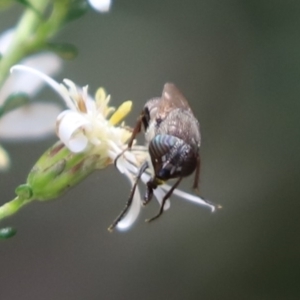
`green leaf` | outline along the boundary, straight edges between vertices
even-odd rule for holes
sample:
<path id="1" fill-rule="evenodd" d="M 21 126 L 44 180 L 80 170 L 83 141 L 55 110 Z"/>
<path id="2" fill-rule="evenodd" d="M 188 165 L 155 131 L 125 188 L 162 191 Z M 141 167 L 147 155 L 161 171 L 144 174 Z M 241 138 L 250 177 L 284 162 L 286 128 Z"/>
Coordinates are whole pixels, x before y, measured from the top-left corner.
<path id="1" fill-rule="evenodd" d="M 13 3 L 14 2 L 16 1 L 13 0 L 0 0 L 0 10 L 8 9 Z"/>
<path id="2" fill-rule="evenodd" d="M 75 58 L 78 54 L 78 50 L 77 49 L 74 45 L 70 44 L 65 44 L 67 43 L 62 44 L 52 43 L 48 43 L 45 49 L 51 51 L 55 53 L 62 58 L 67 60 L 71 60 Z"/>
<path id="3" fill-rule="evenodd" d="M 30 99 L 27 94 L 23 93 L 17 93 L 9 96 L 0 108 L 0 118 L 7 113 L 28 103 L 29 103 Z"/>
<path id="4" fill-rule="evenodd" d="M 23 5 L 28 8 L 32 9 L 40 18 L 43 18 L 42 14 L 27 0 L 14 0 L 17 2 Z"/>
<path id="5" fill-rule="evenodd" d="M 33 195 L 33 194 L 32 190 L 30 186 L 26 184 L 22 184 L 18 186 L 15 190 L 15 192 L 19 198 L 26 200 L 27 199 L 31 199 Z"/>
<path id="6" fill-rule="evenodd" d="M 13 237 L 17 232 L 17 230 L 15 228 L 11 227 L 4 227 L 6 228 L 1 228 L 0 231 L 0 239 L 7 239 Z"/>
<path id="7" fill-rule="evenodd" d="M 88 4 L 86 0 L 74 0 L 70 6 L 70 9 L 67 15 L 66 14 L 65 22 L 69 22 L 79 18 L 85 14 L 88 10 Z"/>

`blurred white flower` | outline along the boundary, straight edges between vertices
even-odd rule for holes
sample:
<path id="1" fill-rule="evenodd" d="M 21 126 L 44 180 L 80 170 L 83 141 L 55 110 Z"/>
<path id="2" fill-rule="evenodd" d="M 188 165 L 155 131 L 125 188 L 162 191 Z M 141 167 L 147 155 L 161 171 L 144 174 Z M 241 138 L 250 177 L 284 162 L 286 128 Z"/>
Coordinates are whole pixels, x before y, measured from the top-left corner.
<path id="1" fill-rule="evenodd" d="M 68 109 L 59 114 L 56 124 L 57 128 L 57 134 L 60 139 L 71 152 L 76 153 L 85 153 L 89 155 L 97 154 L 100 158 L 96 167 L 100 169 L 106 167 L 114 162 L 118 156 L 117 165 L 118 170 L 127 177 L 133 187 L 140 167 L 145 161 L 150 159 L 146 146 L 134 145 L 131 151 L 124 151 L 127 147 L 127 143 L 132 131 L 127 128 L 124 123 L 119 124 L 127 115 L 131 109 L 132 101 L 126 101 L 117 109 L 108 106 L 110 99 L 102 88 L 98 90 L 94 100 L 88 93 L 88 87 L 78 88 L 72 81 L 65 79 L 64 84 L 59 84 L 51 78 L 44 74 L 34 69 L 19 65 L 13 67 L 11 71 L 22 71 L 29 72 L 38 76 L 44 80 L 64 99 Z M 122 230 L 128 229 L 136 220 L 140 212 L 142 202 L 139 189 L 137 188 L 134 194 L 132 203 L 127 213 L 118 223 L 116 227 Z M 209 207 L 213 212 L 215 207 L 198 197 L 175 189 L 173 193 L 184 199 Z M 160 204 L 164 196 L 171 188 L 167 183 L 159 186 L 154 190 L 154 194 Z M 151 179 L 151 170 L 142 174 L 141 179 L 145 184 Z M 165 206 L 165 210 L 170 207 L 169 199 Z"/>
<path id="2" fill-rule="evenodd" d="M 9 156 L 7 152 L 4 148 L 0 146 L 0 171 L 4 171 L 8 169 L 9 167 Z"/>
<path id="3" fill-rule="evenodd" d="M 9 112 L 0 118 L 0 139 L 12 140 L 29 139 L 35 139 L 49 134 L 54 132 L 54 120 L 61 109 L 55 103 L 38 102 L 34 102 Z M 2 105 L 11 94 L 23 93 L 27 94 L 29 98 L 33 97 L 40 91 L 45 83 L 39 78 L 30 74 L 11 74 L 0 89 L 0 105 Z M 55 54 L 48 52 L 34 55 L 27 58 L 20 62 L 24 65 L 32 67 L 52 76 L 60 71 L 62 64 L 62 60 Z M 14 29 L 9 29 L 0 36 L 0 55 L 4 57 L 8 50 L 14 34 Z M 9 155 L 3 156 L 2 165 L 0 162 L 0 172 L 9 166 Z M 5 152 L 0 145 L 0 151 Z"/>
<path id="4" fill-rule="evenodd" d="M 108 12 L 110 8 L 111 4 L 111 0 L 88 0 L 92 8 L 99 12 L 104 13 L 104 12 Z"/>

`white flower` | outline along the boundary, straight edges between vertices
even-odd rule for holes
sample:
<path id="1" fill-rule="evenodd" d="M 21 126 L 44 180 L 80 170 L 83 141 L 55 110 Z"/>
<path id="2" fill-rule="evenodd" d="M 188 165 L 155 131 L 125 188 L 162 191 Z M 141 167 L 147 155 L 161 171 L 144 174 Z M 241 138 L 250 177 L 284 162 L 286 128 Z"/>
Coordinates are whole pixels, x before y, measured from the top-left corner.
<path id="1" fill-rule="evenodd" d="M 111 4 L 111 0 L 88 0 L 91 6 L 97 11 L 102 13 L 107 12 L 109 11 Z"/>
<path id="2" fill-rule="evenodd" d="M 63 98 L 68 109 L 65 110 L 58 115 L 56 121 L 56 131 L 59 138 L 71 152 L 76 153 L 88 152 L 91 154 L 99 154 L 104 161 L 105 159 L 105 165 L 99 164 L 99 168 L 104 167 L 113 162 L 115 158 L 122 150 L 126 148 L 126 143 L 131 135 L 131 131 L 123 124 L 117 126 L 131 110 L 132 102 L 127 100 L 116 110 L 112 107 L 107 106 L 110 100 L 110 96 L 107 96 L 103 88 L 100 88 L 97 92 L 94 100 L 88 93 L 88 87 L 78 88 L 72 81 L 65 79 L 63 84 L 59 84 L 48 76 L 34 69 L 20 65 L 12 67 L 12 72 L 18 70 L 22 70 L 35 75 L 42 79 L 50 85 Z M 117 152 L 111 145 L 111 143 L 117 147 Z"/>
<path id="3" fill-rule="evenodd" d="M 12 140 L 31 139 L 39 138 L 54 132 L 54 121 L 60 109 L 56 104 L 52 103 L 39 102 L 35 102 L 23 106 L 8 113 L 0 118 L 0 139 Z M 45 83 L 39 78 L 30 74 L 12 74 L 5 82 L 0 91 L 0 107 L 10 95 L 14 93 L 26 93 L 31 99 L 40 91 Z M 43 72 L 52 76 L 56 74 L 61 69 L 62 61 L 57 55 L 49 52 L 45 52 L 40 54 L 34 55 L 23 60 L 21 64 L 38 69 Z M 4 57 L 8 50 L 14 34 L 14 29 L 9 29 L 0 36 L 0 54 Z M 2 154 L 2 165 L 0 162 L 0 171 L 9 167 L 9 156 L 0 145 L 0 151 Z M 2 153 L 6 153 L 5 157 Z"/>
<path id="4" fill-rule="evenodd" d="M 87 86 L 81 89 L 77 88 L 73 82 L 65 79 L 64 82 L 69 89 L 68 91 L 65 86 L 61 86 L 62 91 L 64 92 L 66 97 L 69 97 L 66 103 L 69 109 L 62 112 L 57 119 L 57 134 L 64 144 L 73 152 L 81 152 L 89 150 L 98 154 L 105 153 L 106 156 L 111 147 L 107 141 L 112 141 L 121 149 L 125 146 L 127 141 L 131 134 L 129 130 L 121 126 L 115 126 L 131 111 L 132 101 L 125 101 L 115 112 L 113 107 L 107 107 L 111 96 L 106 96 L 104 89 L 100 88 L 97 92 L 94 100 L 88 95 Z M 110 117 L 113 112 L 115 113 Z"/>
<path id="5" fill-rule="evenodd" d="M 38 71 L 30 68 L 18 65 L 12 68 L 12 71 L 22 70 L 36 75 L 43 79 L 56 91 L 62 96 L 68 108 L 57 116 L 57 134 L 60 139 L 70 151 L 77 153 L 98 154 L 100 159 L 96 166 L 99 168 L 104 168 L 115 161 L 118 156 L 117 165 L 118 170 L 128 178 L 132 188 L 134 184 L 140 167 L 147 159 L 149 162 L 149 155 L 146 146 L 133 145 L 132 151 L 124 151 L 127 147 L 127 142 L 131 135 L 131 131 L 126 127 L 124 123 L 119 123 L 124 119 L 131 109 L 131 101 L 126 101 L 116 110 L 108 105 L 111 96 L 106 96 L 105 91 L 101 88 L 96 92 L 95 100 L 88 95 L 87 87 L 79 88 L 70 80 L 64 80 L 65 85 L 59 84 L 52 79 Z M 128 229 L 136 220 L 140 212 L 141 204 L 141 197 L 138 187 L 133 197 L 133 200 L 129 210 L 117 225 L 118 229 L 123 230 Z M 216 208 L 199 197 L 175 189 L 173 193 L 181 198 L 209 207 L 212 211 Z M 171 188 L 167 183 L 159 186 L 154 190 L 154 194 L 160 204 L 164 196 Z M 147 183 L 150 179 L 152 174 L 150 170 L 142 174 L 141 178 L 142 182 Z M 168 209 L 170 205 L 169 199 L 163 209 Z"/>
<path id="6" fill-rule="evenodd" d="M 7 152 L 4 148 L 0 146 L 0 171 L 4 171 L 8 169 L 9 167 L 9 156 Z"/>

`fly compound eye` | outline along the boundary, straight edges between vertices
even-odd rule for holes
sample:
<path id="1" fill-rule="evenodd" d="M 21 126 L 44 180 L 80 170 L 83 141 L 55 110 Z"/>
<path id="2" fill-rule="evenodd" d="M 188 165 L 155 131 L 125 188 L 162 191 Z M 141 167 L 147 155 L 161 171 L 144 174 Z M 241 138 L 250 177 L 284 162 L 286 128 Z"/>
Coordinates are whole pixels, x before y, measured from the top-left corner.
<path id="1" fill-rule="evenodd" d="M 194 152 L 191 146 L 186 143 L 181 139 L 177 138 L 177 137 L 165 134 L 161 134 L 154 137 L 151 141 L 149 145 L 149 151 L 154 168 L 156 176 L 163 180 L 167 180 L 173 178 L 181 177 L 185 177 L 191 174 L 195 169 L 197 165 L 197 157 Z"/>
<path id="2" fill-rule="evenodd" d="M 184 177 L 188 176 L 194 172 L 197 166 L 197 161 L 198 163 L 197 157 L 193 154 L 195 153 L 189 152 L 185 159 L 184 160 L 181 166 L 181 176 Z"/>
<path id="3" fill-rule="evenodd" d="M 168 155 L 176 143 L 178 139 L 178 138 L 175 137 L 170 135 L 156 135 L 151 141 L 149 145 L 149 151 L 151 158 L 155 161 L 162 162 L 166 161 Z"/>

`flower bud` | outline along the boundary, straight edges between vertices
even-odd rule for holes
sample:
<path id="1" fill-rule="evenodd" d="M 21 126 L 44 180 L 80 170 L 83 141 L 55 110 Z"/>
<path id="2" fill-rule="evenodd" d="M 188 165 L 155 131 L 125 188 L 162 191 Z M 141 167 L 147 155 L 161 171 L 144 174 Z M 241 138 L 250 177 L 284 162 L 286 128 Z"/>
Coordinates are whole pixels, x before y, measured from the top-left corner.
<path id="1" fill-rule="evenodd" d="M 1 220 L 18 212 L 21 207 L 35 200 L 44 201 L 50 200 L 56 198 L 81 181 L 99 167 L 100 155 L 85 153 L 73 153 L 61 142 L 57 142 L 42 155 L 30 172 L 27 178 L 27 182 L 18 186 L 15 191 L 17 196 L 16 198 L 5 204 L 0 207 L 0 220 Z M 14 228 L 10 227 L 0 229 L 0 239 L 5 239 L 13 236 L 16 232 Z"/>
<path id="2" fill-rule="evenodd" d="M 29 173 L 26 184 L 27 188 L 31 190 L 32 198 L 43 201 L 56 198 L 66 191 L 69 188 L 77 184 L 95 170 L 99 156 L 100 155 L 89 155 L 86 153 L 72 153 L 62 142 L 57 142 L 54 146 L 47 150 L 40 158 Z M 15 192 L 19 195 L 18 191 Z"/>

